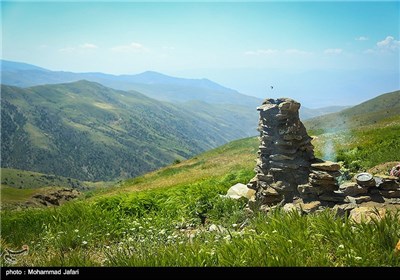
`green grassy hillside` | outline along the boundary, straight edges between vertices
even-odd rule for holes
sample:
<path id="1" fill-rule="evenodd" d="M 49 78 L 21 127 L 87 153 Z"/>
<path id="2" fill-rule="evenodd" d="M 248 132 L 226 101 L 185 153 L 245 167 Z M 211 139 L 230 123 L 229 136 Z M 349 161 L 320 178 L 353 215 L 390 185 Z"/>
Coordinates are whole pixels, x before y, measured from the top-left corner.
<path id="1" fill-rule="evenodd" d="M 15 169 L 2 168 L 0 173 L 1 177 L 1 208 L 3 209 L 7 208 L 12 209 L 20 207 L 35 207 L 42 206 L 34 197 L 35 195 L 44 194 L 61 189 L 70 188 L 85 192 L 95 189 L 104 188 L 110 186 L 115 183 L 107 182 L 98 182 L 96 183 L 84 181 L 80 181 L 76 179 L 53 175 L 44 174 L 40 173 Z"/>
<path id="2" fill-rule="evenodd" d="M 38 86 L 25 89 L 2 85 L 1 120 L 1 141 L 2 167 L 15 168 L 91 181 L 133 177 L 166 165 L 177 159 L 181 160 L 235 139 L 248 135 L 250 117 L 242 118 L 240 112 L 228 118 L 229 112 L 222 111 L 213 118 L 210 113 L 194 113 L 189 105 L 187 109 L 151 99 L 137 92 L 127 92 L 114 90 L 92 82 L 80 81 L 76 83 Z"/>
<path id="3" fill-rule="evenodd" d="M 51 175 L 35 172 L 6 168 L 1 168 L 1 184 L 14 188 L 21 189 L 32 189 L 50 186 L 56 186 L 63 187 L 72 188 L 80 190 L 87 190 L 96 186 L 96 183 L 90 182 L 80 181 L 76 179 L 63 177 L 61 176 Z M 104 184 L 104 182 L 101 182 L 97 184 Z"/>
<path id="4" fill-rule="evenodd" d="M 343 162 L 345 167 L 349 168 L 352 172 L 362 171 L 366 171 L 376 165 L 386 162 L 400 162 L 400 144 L 399 140 L 400 134 L 400 115 L 380 120 L 369 125 L 331 133 L 319 134 L 313 142 L 317 152 L 316 155 L 323 158 Z"/>
<path id="5" fill-rule="evenodd" d="M 400 91 L 396 91 L 384 94 L 353 107 L 338 112 L 313 118 L 305 121 L 304 123 L 308 130 L 312 131 L 315 134 L 321 134 L 327 132 L 333 132 L 355 128 L 376 123 L 387 118 L 394 117 L 400 115 Z"/>

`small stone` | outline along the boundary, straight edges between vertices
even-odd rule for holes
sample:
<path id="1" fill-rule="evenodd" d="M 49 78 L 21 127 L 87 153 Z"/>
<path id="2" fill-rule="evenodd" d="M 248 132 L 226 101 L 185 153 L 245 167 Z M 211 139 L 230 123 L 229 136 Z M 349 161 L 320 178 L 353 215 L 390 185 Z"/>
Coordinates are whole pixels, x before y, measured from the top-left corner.
<path id="1" fill-rule="evenodd" d="M 287 102 L 283 102 L 281 103 L 280 103 L 278 107 L 279 107 L 280 110 L 289 110 L 291 105 L 291 103 Z"/>
<path id="2" fill-rule="evenodd" d="M 344 201 L 344 197 L 335 193 L 325 193 L 317 197 L 322 201 L 332 202 L 336 202 L 343 203 Z"/>
<path id="3" fill-rule="evenodd" d="M 359 204 L 365 202 L 371 201 L 371 197 L 369 196 L 360 196 L 358 197 L 346 196 L 344 200 L 346 202 L 355 204 Z"/>
<path id="4" fill-rule="evenodd" d="M 212 224 L 212 226 L 211 224 L 208 231 L 211 232 L 215 232 L 225 234 L 223 233 L 228 233 L 228 231 L 223 226 L 219 225 Z"/>
<path id="5" fill-rule="evenodd" d="M 277 140 L 273 143 L 276 145 L 281 146 L 293 146 L 293 142 L 291 141 L 287 141 Z"/>
<path id="6" fill-rule="evenodd" d="M 355 205 L 357 204 L 351 203 L 347 204 L 336 204 L 333 208 L 334 211 L 336 211 L 336 215 L 340 217 L 347 216 L 350 214 L 351 210 L 358 206 Z"/>
<path id="7" fill-rule="evenodd" d="M 386 214 L 386 210 L 387 209 L 383 208 L 378 209 L 369 207 L 358 207 L 351 210 L 349 217 L 349 219 L 357 223 L 366 222 L 370 222 L 372 219 L 377 220 L 381 220 Z"/>
<path id="8" fill-rule="evenodd" d="M 286 114 L 276 114 L 276 116 L 275 116 L 278 121 L 286 121 L 288 119 L 288 115 Z"/>
<path id="9" fill-rule="evenodd" d="M 387 175 L 377 175 L 377 177 L 383 179 L 381 180 L 386 180 L 395 181 L 399 179 L 398 177 Z"/>
<path id="10" fill-rule="evenodd" d="M 292 160 L 295 158 L 293 157 L 288 156 L 281 154 L 272 154 L 274 155 L 270 155 L 269 158 L 272 160 L 277 161 L 288 160 Z"/>
<path id="11" fill-rule="evenodd" d="M 327 179 L 329 180 L 314 179 L 310 178 L 309 181 L 312 185 L 336 185 L 336 181 L 334 180 Z"/>
<path id="12" fill-rule="evenodd" d="M 400 198 L 392 198 L 387 201 L 391 204 L 400 204 Z"/>
<path id="13" fill-rule="evenodd" d="M 310 194 L 314 193 L 312 191 L 312 186 L 309 184 L 301 184 L 303 185 L 298 185 L 297 189 L 300 194 L 302 195 L 306 194 Z"/>
<path id="14" fill-rule="evenodd" d="M 387 191 L 394 191 L 400 188 L 400 186 L 396 181 L 388 180 L 387 181 L 383 180 L 378 186 L 378 188 Z"/>
<path id="15" fill-rule="evenodd" d="M 327 171 L 339 171 L 340 169 L 340 165 L 337 163 L 329 161 L 325 161 L 320 163 L 315 163 L 311 164 L 311 168 L 312 167 L 318 170 Z"/>
<path id="16" fill-rule="evenodd" d="M 258 180 L 267 182 L 268 183 L 272 183 L 273 181 L 273 176 L 271 175 L 257 174 L 255 178 Z"/>
<path id="17" fill-rule="evenodd" d="M 234 199 L 238 199 L 242 197 L 249 199 L 255 194 L 255 190 L 254 189 L 250 189 L 245 185 L 241 183 L 237 183 L 228 189 L 226 196 L 227 197 Z"/>
<path id="18" fill-rule="evenodd" d="M 375 194 L 379 194 L 379 189 L 375 187 L 372 187 L 368 188 L 368 193 L 374 195 Z"/>
<path id="19" fill-rule="evenodd" d="M 279 162 L 273 161 L 269 161 L 269 163 L 272 167 L 273 166 L 286 169 L 287 168 L 292 169 L 296 169 L 300 166 L 299 165 L 291 163 L 285 162 Z"/>
<path id="20" fill-rule="evenodd" d="M 336 176 L 334 176 L 328 173 L 329 172 L 313 170 L 312 171 L 309 176 L 311 177 L 309 178 L 324 180 L 329 180 L 334 181 Z"/>
<path id="21" fill-rule="evenodd" d="M 286 183 L 282 181 L 276 181 L 276 182 L 271 184 L 270 186 L 274 189 L 281 192 L 282 191 L 284 191 L 290 189 L 290 186 Z"/>
<path id="22" fill-rule="evenodd" d="M 347 196 L 355 196 L 360 194 L 364 194 L 368 192 L 368 188 L 364 188 L 360 186 L 356 183 L 352 182 L 348 182 L 341 185 L 340 184 L 339 190 L 345 194 Z"/>
<path id="23" fill-rule="evenodd" d="M 379 192 L 383 197 L 390 198 L 400 198 L 400 190 L 392 190 L 388 191 L 380 190 Z"/>
<path id="24" fill-rule="evenodd" d="M 270 187 L 266 188 L 268 189 L 262 191 L 262 194 L 266 196 L 280 196 L 280 195 L 274 188 Z"/>
<path id="25" fill-rule="evenodd" d="M 261 205 L 260 207 L 260 211 L 267 213 L 271 210 L 271 207 L 267 205 Z"/>
<path id="26" fill-rule="evenodd" d="M 313 202 L 305 203 L 300 203 L 300 207 L 304 212 L 308 214 L 308 213 L 312 213 L 316 211 L 319 207 L 321 204 L 321 202 L 319 201 L 311 201 Z"/>
<path id="27" fill-rule="evenodd" d="M 301 209 L 294 204 L 292 203 L 286 203 L 282 208 L 282 210 L 286 213 L 295 212 L 299 212 L 297 213 L 301 214 Z"/>
<path id="28" fill-rule="evenodd" d="M 284 170 L 280 168 L 270 168 L 269 170 L 273 173 L 280 173 L 284 172 Z"/>
<path id="29" fill-rule="evenodd" d="M 315 186 L 308 184 L 302 184 L 304 185 L 299 185 L 297 188 L 298 192 L 302 195 L 309 194 L 321 195 L 325 193 L 331 193 L 337 189 L 337 186 L 333 185 L 324 185 L 326 186 L 319 185 L 315 185 Z"/>

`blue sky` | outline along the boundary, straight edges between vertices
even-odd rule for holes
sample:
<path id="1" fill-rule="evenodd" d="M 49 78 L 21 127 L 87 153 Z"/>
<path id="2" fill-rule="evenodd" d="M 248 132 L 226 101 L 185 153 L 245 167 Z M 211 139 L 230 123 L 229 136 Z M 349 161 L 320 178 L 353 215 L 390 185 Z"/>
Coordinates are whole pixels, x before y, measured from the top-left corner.
<path id="1" fill-rule="evenodd" d="M 305 103 L 310 107 L 355 104 L 385 92 L 399 89 L 399 55 L 400 47 L 399 28 L 400 6 L 398 1 L 386 2 L 328 2 L 324 1 L 304 2 L 295 1 L 281 2 L 227 2 L 179 3 L 104 2 L 44 2 L 34 3 L 13 1 L 2 3 L 2 58 L 34 64 L 48 69 L 81 72 L 102 72 L 116 74 L 134 74 L 151 70 L 175 76 L 194 78 L 208 78 L 245 94 L 257 96 L 261 98 L 287 96 Z M 269 85 L 274 85 L 274 91 L 269 90 Z"/>

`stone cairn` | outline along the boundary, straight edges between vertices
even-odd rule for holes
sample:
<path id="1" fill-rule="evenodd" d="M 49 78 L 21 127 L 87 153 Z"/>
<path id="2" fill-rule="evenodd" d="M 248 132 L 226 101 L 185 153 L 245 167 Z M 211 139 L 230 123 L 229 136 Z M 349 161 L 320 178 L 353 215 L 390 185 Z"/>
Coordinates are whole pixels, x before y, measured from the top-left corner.
<path id="1" fill-rule="evenodd" d="M 260 133 L 260 144 L 258 154 L 257 165 L 255 169 L 256 175 L 250 182 L 247 187 L 256 190 L 256 200 L 262 204 L 271 205 L 281 202 L 292 202 L 293 198 L 299 195 L 297 187 L 308 182 L 309 170 L 311 164 L 310 161 L 314 159 L 313 147 L 311 143 L 312 138 L 308 135 L 304 126 L 299 118 L 299 113 L 300 103 L 288 98 L 281 98 L 276 100 L 267 98 L 257 110 L 260 111 L 260 117 L 258 129 Z"/>
<path id="2" fill-rule="evenodd" d="M 357 204 L 372 201 L 400 204 L 400 183 L 398 177 L 388 176 L 373 177 L 367 182 L 356 181 L 339 184 L 340 171 L 340 164 L 315 158 L 311 139 L 299 118 L 300 103 L 290 98 L 280 98 L 278 99 L 266 99 L 257 109 L 260 113 L 258 130 L 260 134 L 260 143 L 255 171 L 255 177 L 247 184 L 247 188 L 254 190 L 256 195 L 250 200 L 252 206 L 257 205 L 268 209 L 276 205 L 294 205 L 293 203 L 301 204 L 301 208 L 312 212 L 321 207 L 335 207 L 345 211 L 355 208 Z"/>

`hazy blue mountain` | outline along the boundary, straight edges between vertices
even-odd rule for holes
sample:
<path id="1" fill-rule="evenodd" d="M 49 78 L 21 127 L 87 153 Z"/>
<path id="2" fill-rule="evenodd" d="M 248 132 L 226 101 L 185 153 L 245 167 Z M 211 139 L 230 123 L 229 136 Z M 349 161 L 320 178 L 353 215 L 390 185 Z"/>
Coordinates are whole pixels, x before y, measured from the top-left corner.
<path id="1" fill-rule="evenodd" d="M 36 85 L 66 83 L 84 79 L 90 81 L 94 81 L 111 88 L 129 91 L 130 90 L 138 91 L 154 99 L 176 103 L 182 103 L 190 101 L 199 101 L 211 104 L 217 104 L 226 106 L 227 104 L 240 105 L 240 109 L 245 113 L 251 116 L 256 109 L 262 102 L 262 99 L 242 94 L 234 90 L 225 87 L 207 79 L 187 79 L 168 76 L 154 71 L 148 71 L 134 75 L 113 75 L 96 72 L 88 73 L 78 73 L 59 71 L 52 71 L 32 65 L 21 63 L 2 60 L 2 83 L 22 87 L 27 87 Z M 300 115 L 303 120 L 325 114 L 342 110 L 347 107 L 335 106 L 316 109 L 308 108 L 303 104 L 300 110 Z M 215 112 L 215 105 L 213 107 L 210 112 Z M 227 109 L 220 107 L 223 112 Z"/>
<path id="2" fill-rule="evenodd" d="M 2 71 L 11 71 L 9 72 L 15 71 L 13 72 L 20 71 L 26 71 L 33 70 L 49 72 L 51 71 L 43 68 L 33 65 L 25 63 L 9 61 L 5 60 L 0 60 L 1 67 Z"/>
<path id="3" fill-rule="evenodd" d="M 351 106 L 332 106 L 319 108 L 313 109 L 302 106 L 301 105 L 300 112 L 300 116 L 302 120 L 305 120 L 319 116 L 337 112 L 341 111 L 350 107 Z"/>
<path id="4" fill-rule="evenodd" d="M 22 63 L 13 62 L 2 60 L 2 83 L 22 87 L 26 87 L 45 84 L 67 83 L 84 79 L 100 83 L 104 85 L 115 89 L 140 91 L 149 96 L 160 100 L 176 102 L 184 102 L 192 100 L 198 100 L 210 103 L 220 103 L 235 104 L 256 106 L 261 103 L 261 99 L 241 94 L 236 91 L 222 86 L 207 79 L 187 79 L 168 76 L 160 73 L 149 71 L 135 75 L 115 75 L 99 73 L 76 73 L 60 71 L 52 71 L 31 65 Z"/>

